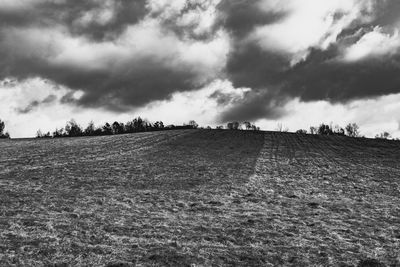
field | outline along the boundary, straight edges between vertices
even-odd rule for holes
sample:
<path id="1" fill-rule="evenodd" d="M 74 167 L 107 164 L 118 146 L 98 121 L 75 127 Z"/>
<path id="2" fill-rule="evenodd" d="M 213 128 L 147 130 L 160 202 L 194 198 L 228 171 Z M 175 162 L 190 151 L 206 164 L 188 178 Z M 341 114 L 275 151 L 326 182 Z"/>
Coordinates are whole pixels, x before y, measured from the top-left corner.
<path id="1" fill-rule="evenodd" d="M 374 259 L 388 266 L 400 266 L 400 142 L 346 137 L 299 135 L 287 133 L 216 130 L 179 130 L 114 136 L 73 138 L 42 140 L 18 140 L 0 141 L 0 266 L 274 266 L 356 266 L 363 260 Z"/>

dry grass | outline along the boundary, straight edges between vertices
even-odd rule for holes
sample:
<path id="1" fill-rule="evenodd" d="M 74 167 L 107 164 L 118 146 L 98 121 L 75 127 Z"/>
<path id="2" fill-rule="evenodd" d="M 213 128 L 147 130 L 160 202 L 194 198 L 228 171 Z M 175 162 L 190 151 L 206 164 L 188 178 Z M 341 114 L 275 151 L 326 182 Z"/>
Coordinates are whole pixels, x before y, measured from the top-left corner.
<path id="1" fill-rule="evenodd" d="M 276 133 L 262 133 L 235 131 L 186 130 L 102 137 L 46 140 L 16 140 L 0 142 L 0 266 L 70 266 L 82 265 L 105 266 L 206 266 L 234 265 L 253 266 L 355 266 L 359 263 L 379 263 L 400 267 L 400 142 L 339 137 L 326 137 Z"/>

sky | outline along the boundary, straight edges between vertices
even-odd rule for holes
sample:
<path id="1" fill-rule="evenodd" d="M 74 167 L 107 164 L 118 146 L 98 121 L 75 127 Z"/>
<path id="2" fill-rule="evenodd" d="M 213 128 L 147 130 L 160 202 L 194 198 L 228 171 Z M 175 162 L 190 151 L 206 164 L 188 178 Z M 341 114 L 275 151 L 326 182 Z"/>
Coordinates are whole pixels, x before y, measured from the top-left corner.
<path id="1" fill-rule="evenodd" d="M 251 121 L 266 130 L 273 130 L 281 123 L 291 131 L 324 123 L 343 126 L 354 121 L 360 126 L 361 134 L 370 137 L 387 130 L 394 137 L 400 137 L 400 0 L 143 0 L 0 0 L 0 119 L 6 122 L 6 130 L 14 137 L 34 137 L 38 129 L 44 132 L 63 127 L 67 121 L 73 118 L 84 127 L 91 119 L 97 124 L 116 121 L 125 122 L 139 116 L 155 121 L 161 120 L 166 124 L 181 124 L 193 119 L 203 126 L 223 125 L 230 121 Z"/>

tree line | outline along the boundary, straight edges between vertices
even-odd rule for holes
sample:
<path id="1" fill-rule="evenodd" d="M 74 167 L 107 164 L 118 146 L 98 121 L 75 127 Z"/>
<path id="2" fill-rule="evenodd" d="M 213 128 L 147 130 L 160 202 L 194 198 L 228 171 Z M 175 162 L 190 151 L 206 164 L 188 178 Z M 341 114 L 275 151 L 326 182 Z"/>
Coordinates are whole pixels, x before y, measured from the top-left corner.
<path id="1" fill-rule="evenodd" d="M 297 130 L 296 133 L 300 134 L 304 134 L 311 133 L 309 134 L 328 135 L 346 136 L 353 137 L 365 137 L 360 134 L 360 130 L 359 126 L 355 123 L 351 123 L 347 124 L 345 128 L 343 128 L 337 125 L 333 126 L 322 123 L 318 127 L 311 126 L 308 133 L 307 130 L 301 129 Z M 381 133 L 376 135 L 375 134 L 375 139 L 392 139 L 392 138 L 391 134 L 385 131 Z M 400 139 L 396 139 L 394 140 L 398 140 Z"/>
<path id="2" fill-rule="evenodd" d="M 90 136 L 112 135 L 129 133 L 179 129 L 195 129 L 199 128 L 204 129 L 213 129 L 210 127 L 199 127 L 195 120 L 191 120 L 187 123 L 182 125 L 167 125 L 166 127 L 162 121 L 150 122 L 148 120 L 138 117 L 126 123 L 116 122 L 111 124 L 107 122 L 103 125 L 99 126 L 95 126 L 93 120 L 88 124 L 86 128 L 81 127 L 74 119 L 72 119 L 66 123 L 65 127 L 57 128 L 52 132 L 48 132 L 44 133 L 40 130 L 37 131 L 36 138 L 54 138 L 67 137 Z M 361 137 L 359 126 L 355 123 L 350 123 L 343 128 L 337 125 L 334 126 L 323 123 L 318 126 L 312 126 L 308 129 L 310 130 L 300 129 L 295 132 L 298 134 L 331 135 L 355 137 Z M 225 126 L 221 125 L 216 126 L 215 129 L 240 130 L 248 130 L 259 131 L 261 128 L 248 121 L 242 122 L 235 121 L 231 122 L 228 122 Z M 7 132 L 5 132 L 5 122 L 0 119 L 0 139 L 9 139 L 11 135 Z M 392 139 L 391 134 L 385 131 L 375 136 L 376 139 Z M 280 122 L 275 130 L 281 132 L 287 132 L 290 130 L 282 124 Z"/>
<path id="3" fill-rule="evenodd" d="M 361 137 L 359 127 L 356 123 L 350 123 L 344 128 L 337 125 L 334 126 L 322 123 L 318 126 L 311 126 L 308 131 L 304 129 L 300 129 L 295 132 L 298 134 L 333 135 L 356 137 Z M 255 125 L 249 122 L 245 122 L 241 123 L 236 121 L 232 122 L 228 122 L 225 128 L 231 130 L 244 130 L 242 129 L 259 131 L 261 129 Z M 289 128 L 285 127 L 282 123 L 278 123 L 277 128 L 276 126 L 275 131 L 282 132 L 289 132 Z M 217 126 L 217 129 L 223 129 L 223 126 Z M 382 133 L 380 136 L 384 136 Z"/>
<path id="4" fill-rule="evenodd" d="M 322 123 L 318 126 L 311 126 L 308 131 L 304 129 L 300 129 L 296 131 L 296 133 L 301 134 L 308 134 L 327 135 L 345 136 L 354 137 L 361 137 L 359 127 L 356 123 L 350 123 L 344 128 L 343 128 L 338 125 L 334 126 Z"/>
<path id="5" fill-rule="evenodd" d="M 254 124 L 250 122 L 246 121 L 242 123 L 235 121 L 233 122 L 228 122 L 226 125 L 226 129 L 233 130 L 240 130 L 244 128 L 244 129 L 249 130 L 259 131 L 261 129 Z M 219 129 L 221 129 L 224 127 L 220 126 Z M 218 129 L 218 126 L 217 127 Z"/>
<path id="6" fill-rule="evenodd" d="M 162 121 L 157 121 L 152 123 L 147 120 L 140 117 L 137 117 L 132 120 L 125 123 L 115 121 L 111 124 L 107 122 L 103 125 L 99 126 L 95 126 L 93 121 L 89 122 L 86 128 L 81 127 L 74 119 L 72 119 L 66 123 L 65 127 L 57 128 L 51 133 L 50 132 L 44 133 L 40 130 L 37 131 L 36 136 L 38 138 L 56 138 L 69 137 L 92 136 L 97 136 L 114 135 L 130 133 L 144 132 L 165 130 L 182 129 L 194 129 L 198 128 L 198 124 L 193 120 L 189 121 L 189 123 L 182 125 L 167 125 L 166 127 Z"/>

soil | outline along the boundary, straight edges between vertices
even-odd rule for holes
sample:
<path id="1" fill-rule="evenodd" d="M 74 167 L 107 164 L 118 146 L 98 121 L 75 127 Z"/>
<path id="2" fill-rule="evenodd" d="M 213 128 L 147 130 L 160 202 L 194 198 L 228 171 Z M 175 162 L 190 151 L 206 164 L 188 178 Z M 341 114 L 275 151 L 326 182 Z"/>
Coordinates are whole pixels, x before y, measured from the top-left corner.
<path id="1" fill-rule="evenodd" d="M 373 266 L 361 264 L 372 262 L 381 266 L 400 266 L 400 142 L 373 139 L 266 132 L 215 130 L 179 130 L 111 136 L 52 139 L 10 140 L 0 141 L 0 266 L 258 266 Z"/>

